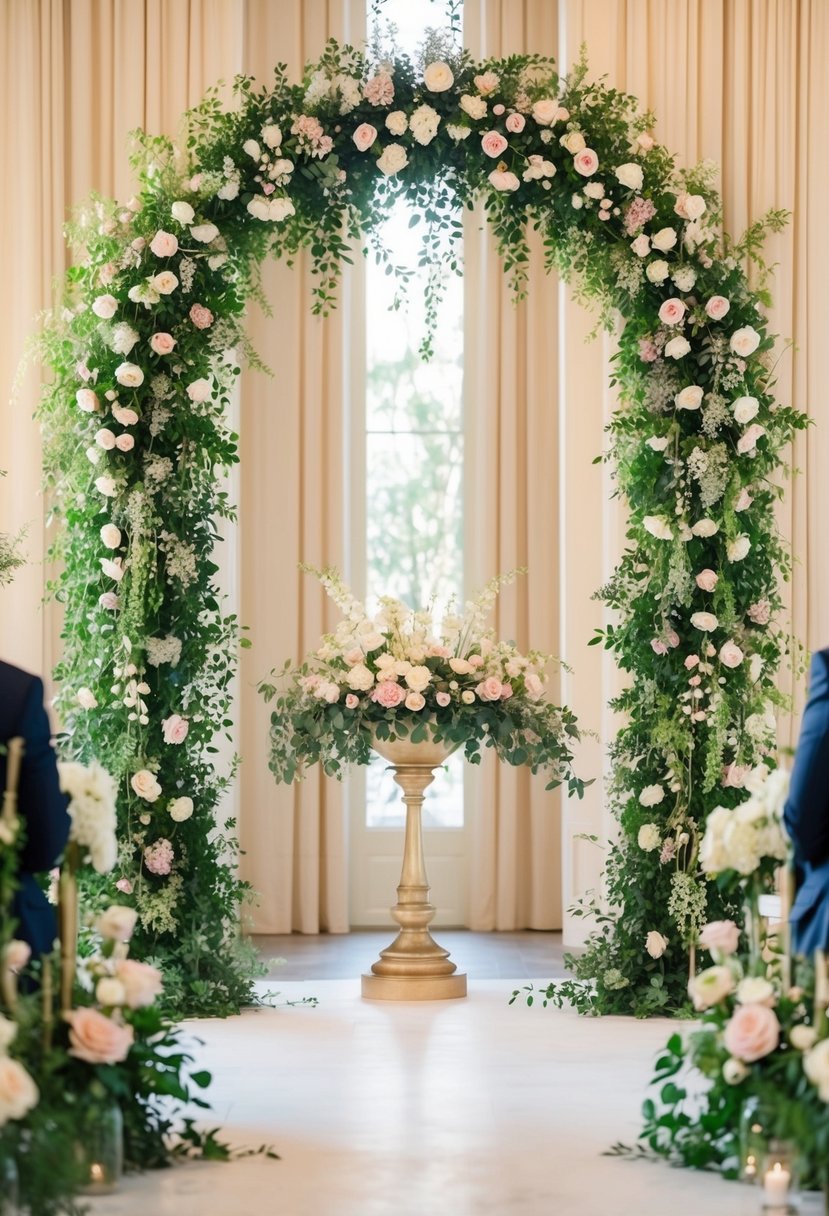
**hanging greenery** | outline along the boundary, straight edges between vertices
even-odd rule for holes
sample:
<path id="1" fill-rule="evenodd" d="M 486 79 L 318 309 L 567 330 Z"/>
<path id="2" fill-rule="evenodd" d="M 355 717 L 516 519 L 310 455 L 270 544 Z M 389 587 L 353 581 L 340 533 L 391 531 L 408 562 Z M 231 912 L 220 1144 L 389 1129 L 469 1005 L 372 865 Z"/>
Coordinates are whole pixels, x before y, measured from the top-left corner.
<path id="1" fill-rule="evenodd" d="M 767 228 L 778 229 L 785 216 L 774 212 L 738 245 L 721 236 L 719 200 L 707 171 L 680 172 L 632 98 L 587 79 L 584 64 L 561 81 L 551 60 L 530 54 L 480 62 L 432 38 L 421 63 L 404 56 L 375 60 L 332 41 L 296 85 L 280 66 L 269 88 L 238 80 L 238 108 L 224 113 L 214 93 L 188 115 L 186 145 L 144 136 L 136 159 L 141 192 L 124 206 L 96 199 L 68 229 L 81 254 L 43 343 L 54 376 L 43 401 L 47 471 L 60 515 L 58 596 L 66 608 L 60 702 L 68 756 L 100 759 L 120 782 L 121 851 L 114 886 L 139 914 L 134 949 L 162 964 L 174 1003 L 195 1013 L 235 1009 L 249 993 L 251 962 L 237 944 L 238 910 L 249 892 L 236 878 L 232 820 L 217 832 L 214 820 L 229 778 L 216 770 L 217 737 L 232 726 L 230 688 L 240 637 L 237 619 L 225 614 L 216 581 L 216 520 L 234 515 L 220 476 L 237 458 L 237 440 L 224 419 L 246 344 L 241 321 L 263 257 L 311 253 L 318 313 L 334 305 L 341 266 L 364 249 L 383 260 L 374 232 L 394 197 L 407 197 L 421 220 L 424 261 L 436 267 L 428 298 L 433 305 L 447 246 L 462 236 L 458 208 L 481 200 L 516 295 L 526 292 L 528 225 L 541 232 L 547 268 L 559 271 L 610 327 L 621 317 L 614 383 L 619 399 L 608 455 L 629 510 L 628 549 L 602 596 L 617 618 L 601 639 L 632 679 L 616 703 L 626 722 L 613 747 L 612 796 L 621 831 L 608 866 L 609 921 L 576 967 L 594 982 L 597 1008 L 641 1013 L 678 1007 L 684 995 L 684 944 L 717 903 L 696 867 L 699 826 L 712 806 L 741 799 L 740 778 L 773 748 L 777 671 L 786 643 L 773 624 L 788 560 L 772 523 L 782 453 L 804 417 L 774 402 L 764 295 L 750 289 L 743 267 Z M 644 949 L 652 930 L 667 941 L 658 960 Z"/>

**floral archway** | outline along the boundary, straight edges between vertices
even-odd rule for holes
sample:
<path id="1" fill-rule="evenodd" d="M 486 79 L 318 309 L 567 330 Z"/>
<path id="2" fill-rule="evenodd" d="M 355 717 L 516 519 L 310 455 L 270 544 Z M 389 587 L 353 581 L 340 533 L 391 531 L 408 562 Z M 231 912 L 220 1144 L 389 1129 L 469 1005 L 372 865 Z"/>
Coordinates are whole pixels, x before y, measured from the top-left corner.
<path id="1" fill-rule="evenodd" d="M 238 81 L 239 108 L 226 114 L 212 95 L 188 115 L 187 149 L 147 136 L 140 153 L 141 193 L 124 206 L 98 200 L 70 227 L 84 257 L 68 277 L 66 307 L 45 332 L 45 353 L 55 375 L 43 401 L 47 469 L 64 525 L 56 548 L 64 569 L 58 593 L 66 606 L 60 704 L 73 756 L 100 758 L 120 781 L 121 855 L 113 876 L 121 901 L 136 904 L 140 924 L 135 949 L 164 961 L 174 1001 L 193 1012 L 236 1008 L 250 990 L 251 961 L 237 942 L 238 908 L 247 891 L 232 867 L 232 823 L 216 833 L 213 815 L 228 779 L 215 765 L 216 732 L 230 726 L 230 686 L 241 631 L 219 600 L 213 551 L 217 518 L 234 514 L 218 475 L 237 460 L 236 438 L 225 425 L 228 400 L 246 347 L 242 322 L 262 258 L 311 251 L 317 310 L 333 306 L 341 266 L 375 229 L 390 198 L 403 193 L 424 215 L 426 255 L 435 260 L 458 229 L 453 208 L 481 199 L 516 293 L 524 291 L 528 223 L 542 232 L 546 263 L 596 304 L 609 327 L 621 316 L 614 380 L 620 401 L 607 451 L 629 509 L 628 548 L 603 594 L 617 621 L 600 640 L 633 678 L 617 703 L 627 720 L 613 747 L 613 803 L 622 829 L 608 866 L 608 895 L 618 914 L 579 962 L 579 975 L 595 980 L 601 1009 L 643 1012 L 677 1006 L 685 996 L 685 944 L 718 906 L 718 893 L 697 877 L 699 826 L 713 806 L 740 803 L 746 775 L 774 749 L 775 676 L 787 644 L 773 623 L 788 562 L 773 526 L 774 474 L 801 416 L 773 400 L 762 292 L 750 290 L 743 264 L 785 217 L 774 212 L 736 244 L 721 235 L 719 201 L 708 170 L 680 172 L 632 98 L 589 81 L 583 65 L 563 81 L 550 60 L 528 55 L 474 63 L 466 52 L 418 69 L 406 56 L 379 66 L 333 41 L 297 86 L 279 69 L 269 89 Z M 644 947 L 654 931 L 667 943 L 656 959 Z"/>

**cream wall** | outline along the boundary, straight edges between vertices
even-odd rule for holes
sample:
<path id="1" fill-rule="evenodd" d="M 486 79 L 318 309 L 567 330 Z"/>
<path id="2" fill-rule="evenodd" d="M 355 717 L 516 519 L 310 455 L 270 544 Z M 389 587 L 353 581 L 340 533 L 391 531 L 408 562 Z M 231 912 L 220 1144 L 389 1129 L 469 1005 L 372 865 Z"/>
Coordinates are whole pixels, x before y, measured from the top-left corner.
<path id="1" fill-rule="evenodd" d="M 358 38 L 363 14 L 354 0 L 4 0 L 0 4 L 0 258 L 6 289 L 0 338 L 0 468 L 0 523 L 7 532 L 27 524 L 29 565 L 0 597 L 0 653 L 36 670 L 48 670 L 57 655 L 55 613 L 36 610 L 43 584 L 44 518 L 39 492 L 39 438 L 32 417 L 40 371 L 31 365 L 10 401 L 18 361 L 37 314 L 50 302 L 50 284 L 68 262 L 59 229 L 69 207 L 93 189 L 125 198 L 132 192 L 125 149 L 129 130 L 137 126 L 175 134 L 180 113 L 215 80 L 317 55 L 328 33 Z M 586 42 L 592 73 L 634 93 L 657 114 L 656 135 L 687 165 L 705 156 L 722 164 L 727 227 L 736 232 L 770 207 L 789 208 L 794 220 L 769 246 L 778 267 L 772 325 L 797 345 L 780 353 L 779 398 L 806 410 L 817 424 L 798 443 L 793 461 L 801 471 L 779 514 L 798 563 L 790 590 L 794 630 L 811 648 L 829 642 L 829 501 L 828 415 L 820 360 L 827 340 L 829 260 L 824 232 L 829 166 L 824 150 L 829 106 L 829 7 L 824 0 L 468 0 L 468 43 L 552 52 L 565 68 Z M 275 792 L 264 764 L 265 713 L 251 686 L 270 663 L 305 648 L 325 620 L 323 603 L 294 574 L 294 560 L 341 561 L 343 554 L 341 431 L 342 316 L 325 323 L 310 318 L 302 275 L 275 266 L 266 272 L 276 321 L 252 317 L 252 338 L 267 360 L 281 364 L 277 382 L 247 374 L 241 388 L 243 522 L 227 565 L 243 618 L 254 627 L 256 645 L 241 670 L 240 747 L 246 757 L 240 807 L 246 874 L 264 893 L 256 924 L 262 930 L 345 928 L 345 829 L 338 793 L 311 781 L 302 792 Z M 600 733 L 583 747 L 581 770 L 598 773 L 611 727 L 605 704 L 617 681 L 606 655 L 585 645 L 604 613 L 589 597 L 613 566 L 624 528 L 607 470 L 593 465 L 613 403 L 606 377 L 609 343 L 581 344 L 590 324 L 553 282 L 540 289 L 522 320 L 499 304 L 498 341 L 504 385 L 517 381 L 528 408 L 520 444 L 493 395 L 487 399 L 486 460 L 512 461 L 520 446 L 537 462 L 528 497 L 502 497 L 498 548 L 477 548 L 471 565 L 484 576 L 525 553 L 536 570 L 522 602 L 505 600 L 504 612 L 524 630 L 544 633 L 576 669 L 562 688 L 584 722 Z M 601 855 L 577 835 L 611 831 L 598 782 L 581 803 L 563 807 L 562 887 L 549 821 L 521 836 L 509 818 L 510 798 L 528 799 L 519 782 L 500 810 L 482 815 L 476 855 L 484 860 L 475 916 L 481 927 L 561 924 L 562 907 L 596 879 Z M 308 457 L 313 450 L 324 451 L 327 493 L 321 496 Z M 493 273 L 482 248 L 470 276 Z M 568 921 L 567 935 L 575 940 L 580 925 Z"/>

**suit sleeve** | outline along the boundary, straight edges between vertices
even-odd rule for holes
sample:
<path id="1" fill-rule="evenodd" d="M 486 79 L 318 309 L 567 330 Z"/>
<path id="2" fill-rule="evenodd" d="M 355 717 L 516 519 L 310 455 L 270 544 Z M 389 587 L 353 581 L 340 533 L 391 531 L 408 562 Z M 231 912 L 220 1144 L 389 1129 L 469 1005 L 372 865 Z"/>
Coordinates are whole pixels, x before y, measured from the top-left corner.
<path id="1" fill-rule="evenodd" d="M 18 809 L 25 826 L 25 840 L 21 861 L 21 870 L 33 873 L 47 870 L 56 864 L 68 837 L 70 821 L 66 808 L 68 799 L 60 790 L 56 756 L 52 746 L 49 721 L 43 702 L 43 686 L 40 679 L 33 678 L 28 690 L 19 729 L 25 740 L 26 748 L 21 766 L 18 793 Z"/>
<path id="2" fill-rule="evenodd" d="M 829 856 L 829 650 L 813 655 L 810 671 L 808 700 L 805 709 L 791 779 L 789 794 L 784 813 L 786 827 L 794 844 L 797 861 L 818 864 Z"/>

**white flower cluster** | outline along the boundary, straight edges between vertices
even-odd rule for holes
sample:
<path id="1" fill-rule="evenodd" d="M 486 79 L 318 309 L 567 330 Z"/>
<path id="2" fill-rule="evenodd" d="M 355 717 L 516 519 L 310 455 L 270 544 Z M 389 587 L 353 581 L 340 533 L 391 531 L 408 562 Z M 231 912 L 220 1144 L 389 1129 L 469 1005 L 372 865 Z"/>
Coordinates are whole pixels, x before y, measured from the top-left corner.
<path id="1" fill-rule="evenodd" d="M 169 634 L 162 638 L 146 638 L 143 643 L 147 661 L 152 666 L 157 667 L 164 663 L 168 663 L 174 668 L 177 664 L 181 655 L 182 643 L 180 639 Z"/>
<path id="2" fill-rule="evenodd" d="M 706 828 L 700 848 L 700 864 L 707 875 L 715 875 L 728 871 L 735 871 L 744 877 L 754 873 L 765 859 L 781 862 L 788 857 L 789 844 L 782 821 L 782 812 L 789 781 L 789 772 L 779 769 L 771 771 L 762 764 L 743 780 L 752 797 L 733 809 L 718 807 L 707 817 Z"/>
<path id="3" fill-rule="evenodd" d="M 59 762 L 60 787 L 70 798 L 68 810 L 71 819 L 70 840 L 88 851 L 94 869 L 101 874 L 110 872 L 117 859 L 116 822 L 116 785 L 113 777 L 94 760 L 88 767 L 76 762 Z"/>

